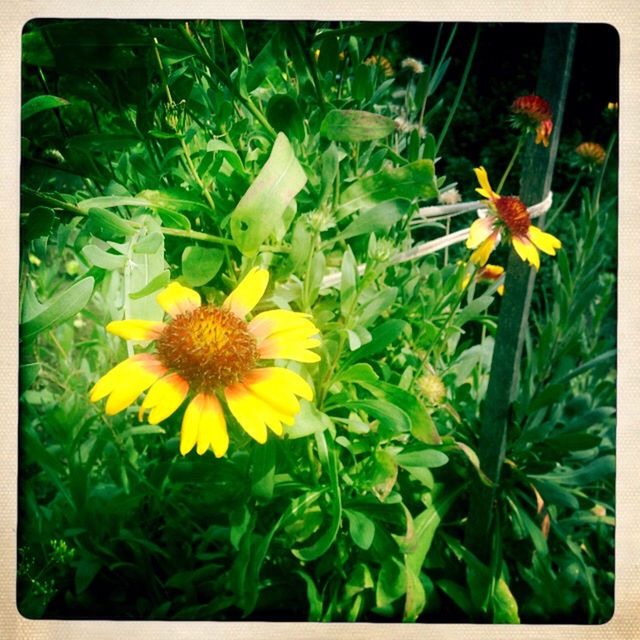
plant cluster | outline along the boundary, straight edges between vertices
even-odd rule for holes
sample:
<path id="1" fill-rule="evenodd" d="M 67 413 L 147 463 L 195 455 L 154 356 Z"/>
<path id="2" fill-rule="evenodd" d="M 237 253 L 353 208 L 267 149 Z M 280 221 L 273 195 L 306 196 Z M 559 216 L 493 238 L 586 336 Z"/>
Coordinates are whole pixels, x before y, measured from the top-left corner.
<path id="1" fill-rule="evenodd" d="M 20 477 L 18 607 L 27 617 L 201 620 L 420 621 L 605 621 L 613 611 L 615 344 L 615 125 L 607 148 L 585 141 L 566 164 L 576 180 L 547 213 L 547 233 L 533 225 L 525 204 L 502 190 L 523 146 L 548 143 L 554 116 L 543 97 L 511 95 L 504 108 L 520 134 L 509 166 L 482 168 L 482 158 L 471 158 L 484 203 L 463 203 L 456 184 L 437 174 L 443 142 L 460 109 L 482 35 L 477 29 L 450 101 L 444 84 L 458 27 L 441 25 L 429 60 L 417 59 L 399 25 L 207 21 L 171 22 L 31 21 L 23 33 L 21 256 Z M 464 545 L 471 486 L 487 479 L 477 453 L 504 277 L 503 258 L 510 246 L 539 271 L 499 491 L 488 565 Z M 449 243 L 452 214 L 472 231 L 466 245 Z M 463 191 L 473 192 L 476 180 L 471 170 Z M 503 176 L 494 192 L 487 174 Z"/>

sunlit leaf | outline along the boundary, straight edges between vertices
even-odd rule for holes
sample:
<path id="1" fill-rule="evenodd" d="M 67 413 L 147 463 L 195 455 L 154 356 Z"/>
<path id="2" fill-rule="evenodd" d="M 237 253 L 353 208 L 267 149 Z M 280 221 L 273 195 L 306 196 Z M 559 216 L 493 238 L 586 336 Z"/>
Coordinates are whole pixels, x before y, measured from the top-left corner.
<path id="1" fill-rule="evenodd" d="M 255 255 L 264 241 L 275 231 L 277 223 L 281 219 L 290 203 L 306 183 L 307 178 L 287 138 L 283 133 L 279 133 L 268 160 L 231 215 L 230 226 L 232 237 L 244 255 L 251 256 Z"/>
<path id="2" fill-rule="evenodd" d="M 336 215 L 339 220 L 358 210 L 362 213 L 366 212 L 383 202 L 400 199 L 400 200 L 427 199 L 436 197 L 438 193 L 435 177 L 433 161 L 429 160 L 420 160 L 401 167 L 387 168 L 376 174 L 359 179 L 348 187 L 341 195 L 340 202 Z"/>

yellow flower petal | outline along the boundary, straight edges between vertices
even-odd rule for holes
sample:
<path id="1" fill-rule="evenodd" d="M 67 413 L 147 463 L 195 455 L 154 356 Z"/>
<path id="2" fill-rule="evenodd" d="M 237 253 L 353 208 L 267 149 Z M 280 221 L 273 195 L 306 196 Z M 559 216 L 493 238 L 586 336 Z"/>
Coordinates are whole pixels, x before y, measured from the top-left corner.
<path id="1" fill-rule="evenodd" d="M 242 382 L 251 392 L 280 412 L 294 417 L 300 411 L 300 406 L 296 396 L 312 401 L 314 391 L 302 377 L 290 370 L 279 367 L 267 367 L 254 370 L 247 375 Z"/>
<path id="2" fill-rule="evenodd" d="M 236 383 L 225 388 L 224 393 L 229 409 L 245 432 L 262 445 L 267 441 L 267 430 L 265 422 L 261 413 L 256 410 L 255 396 L 240 383 Z"/>
<path id="3" fill-rule="evenodd" d="M 216 397 L 210 394 L 200 393 L 190 402 L 184 414 L 180 438 L 180 453 L 185 455 L 197 445 L 197 452 L 200 456 L 211 446 L 216 457 L 222 457 L 228 449 L 229 440 L 224 417 L 221 406 Z"/>
<path id="4" fill-rule="evenodd" d="M 480 266 L 486 264 L 491 253 L 500 239 L 500 233 L 496 231 L 483 241 L 475 251 L 471 254 L 470 259 L 471 261 Z"/>
<path id="5" fill-rule="evenodd" d="M 308 314 L 288 310 L 276 309 L 263 312 L 255 316 L 249 323 L 249 329 L 254 336 L 260 341 L 275 333 L 293 330 L 304 330 L 306 333 L 305 337 L 309 337 L 320 332 L 312 322 Z"/>
<path id="6" fill-rule="evenodd" d="M 269 274 L 267 270 L 256 267 L 254 267 L 228 296 L 223 304 L 223 308 L 231 311 L 241 318 L 244 318 L 256 305 L 263 296 L 267 286 L 269 278 Z"/>
<path id="7" fill-rule="evenodd" d="M 481 166 L 482 167 L 477 168 L 473 168 L 481 188 L 480 189 L 476 189 L 476 191 L 488 199 L 498 198 L 500 195 L 493 191 L 489 182 L 487 172 L 485 168 Z"/>
<path id="8" fill-rule="evenodd" d="M 176 282 L 172 282 L 163 291 L 158 294 L 156 299 L 165 312 L 174 317 L 186 312 L 192 311 L 201 306 L 201 299 L 199 294 L 195 291 Z"/>
<path id="9" fill-rule="evenodd" d="M 512 236 L 512 243 L 515 251 L 523 261 L 527 261 L 538 270 L 540 265 L 538 252 L 535 246 L 530 242 L 526 236 Z"/>
<path id="10" fill-rule="evenodd" d="M 121 363 L 125 366 L 115 368 L 96 384 L 91 395 L 92 401 L 109 394 L 104 412 L 108 415 L 114 415 L 127 407 L 144 391 L 152 385 L 155 381 L 166 373 L 166 367 L 154 357 L 148 354 L 139 354 L 144 357 L 135 356 Z"/>
<path id="11" fill-rule="evenodd" d="M 157 381 L 149 390 L 140 408 L 138 416 L 141 421 L 145 411 L 151 409 L 147 420 L 151 424 L 158 424 L 173 414 L 183 402 L 187 394 L 190 385 L 178 373 L 172 373 Z"/>
<path id="12" fill-rule="evenodd" d="M 112 321 L 106 326 L 106 330 L 115 335 L 128 340 L 153 340 L 158 338 L 166 327 L 165 323 L 156 321 L 138 320 L 123 320 L 119 321 Z"/>
<path id="13" fill-rule="evenodd" d="M 550 255 L 556 255 L 556 249 L 558 249 L 562 247 L 561 241 L 554 236 L 541 230 L 531 224 L 528 231 L 528 236 L 531 242 L 540 250 Z"/>
<path id="14" fill-rule="evenodd" d="M 109 371 L 96 382 L 90 393 L 90 401 L 96 402 L 110 394 L 130 373 L 132 368 L 136 367 L 139 363 L 145 363 L 151 361 L 158 362 L 152 355 L 144 353 L 135 355 L 121 362 Z"/>
<path id="15" fill-rule="evenodd" d="M 259 358 L 264 359 L 287 359 L 307 363 L 319 362 L 320 357 L 317 353 L 307 350 L 321 345 L 320 340 L 312 338 L 292 341 L 289 335 L 286 332 L 282 334 L 276 334 L 268 338 L 258 345 L 257 349 Z"/>
<path id="16" fill-rule="evenodd" d="M 493 233 L 496 221 L 493 216 L 486 216 L 488 217 L 476 219 L 469 228 L 469 236 L 466 242 L 467 249 L 475 249 Z"/>
<path id="17" fill-rule="evenodd" d="M 214 395 L 207 394 L 205 407 L 201 415 L 200 432 L 198 436 L 197 447 L 197 453 L 201 455 L 210 447 L 213 451 L 215 456 L 218 458 L 222 457 L 227 451 L 229 443 L 229 439 L 226 427 L 226 423 L 220 402 Z"/>

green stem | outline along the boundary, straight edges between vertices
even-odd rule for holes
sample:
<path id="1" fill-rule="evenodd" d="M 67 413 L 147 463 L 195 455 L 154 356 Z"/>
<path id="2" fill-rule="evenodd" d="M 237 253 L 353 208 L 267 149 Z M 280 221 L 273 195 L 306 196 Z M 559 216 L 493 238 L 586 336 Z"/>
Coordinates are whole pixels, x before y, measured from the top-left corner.
<path id="1" fill-rule="evenodd" d="M 513 154 L 509 163 L 500 181 L 496 190 L 496 193 L 500 194 L 505 183 L 522 148 L 524 140 L 524 136 L 520 136 L 517 144 Z"/>
<path id="2" fill-rule="evenodd" d="M 617 138 L 617 132 L 614 132 L 611 136 L 609 143 L 607 147 L 606 154 L 596 185 L 594 192 L 593 205 L 593 212 L 597 211 L 599 208 L 600 197 L 602 188 L 603 180 L 606 169 L 613 147 Z"/>
<path id="3" fill-rule="evenodd" d="M 452 122 L 461 99 L 471 68 L 479 40 L 480 27 L 477 25 L 475 34 L 463 73 L 454 102 L 449 112 L 447 119 L 438 139 L 436 146 L 436 155 L 441 145 Z"/>

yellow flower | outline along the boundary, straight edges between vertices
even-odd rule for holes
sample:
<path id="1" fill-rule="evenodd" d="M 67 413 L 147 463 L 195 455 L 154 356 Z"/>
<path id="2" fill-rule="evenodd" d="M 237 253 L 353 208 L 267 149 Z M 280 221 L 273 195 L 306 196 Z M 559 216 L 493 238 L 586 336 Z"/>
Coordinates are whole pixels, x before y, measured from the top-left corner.
<path id="1" fill-rule="evenodd" d="M 220 306 L 202 305 L 198 292 L 174 282 L 157 295 L 158 303 L 171 318 L 167 323 L 141 320 L 123 320 L 109 323 L 106 330 L 127 340 L 156 340 L 156 353 L 139 353 L 123 361 L 101 378 L 91 390 L 90 399 L 94 402 L 107 397 L 105 412 L 112 416 L 130 406 L 143 391 L 149 390 L 139 409 L 139 420 L 149 410 L 148 423 L 157 424 L 172 415 L 184 401 L 189 391 L 194 394 L 185 411 L 180 436 L 180 452 L 185 455 L 195 447 L 200 456 L 210 448 L 218 459 L 227 452 L 229 440 L 221 399 L 244 431 L 261 444 L 267 441 L 267 428 L 279 436 L 283 434 L 283 424 L 291 425 L 300 409 L 298 397 L 312 401 L 313 390 L 302 377 L 287 368 L 261 365 L 263 360 L 284 359 L 307 363 L 317 362 L 320 358 L 312 349 L 320 345 L 317 328 L 307 314 L 279 309 L 261 312 L 247 322 L 246 318 L 265 293 L 269 277 L 268 271 L 254 267 Z"/>
<path id="2" fill-rule="evenodd" d="M 538 250 L 553 256 L 560 247 L 561 243 L 556 237 L 543 231 L 531 224 L 529 213 L 523 202 L 517 196 L 501 196 L 492 190 L 485 167 L 473 169 L 481 187 L 475 190 L 486 199 L 489 209 L 488 215 L 475 221 L 471 226 L 466 246 L 474 250 L 470 259 L 480 266 L 485 265 L 492 251 L 500 241 L 503 233 L 509 238 L 514 249 L 521 259 L 528 262 L 538 270 L 540 263 Z"/>

